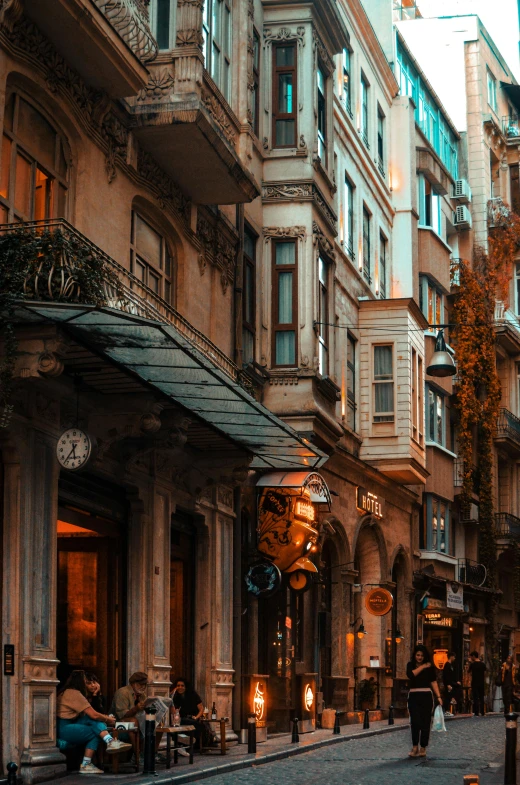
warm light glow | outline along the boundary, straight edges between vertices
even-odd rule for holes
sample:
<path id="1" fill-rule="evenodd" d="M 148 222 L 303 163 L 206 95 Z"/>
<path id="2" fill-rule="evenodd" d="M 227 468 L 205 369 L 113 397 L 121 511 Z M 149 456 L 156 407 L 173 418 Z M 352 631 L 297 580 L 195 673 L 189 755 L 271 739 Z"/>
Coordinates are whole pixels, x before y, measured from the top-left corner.
<path id="1" fill-rule="evenodd" d="M 265 705 L 265 692 L 260 689 L 262 685 L 260 682 L 257 682 L 253 699 L 253 709 L 256 716 L 257 721 L 261 721 L 264 717 Z"/>
<path id="2" fill-rule="evenodd" d="M 314 506 L 310 503 L 299 501 L 296 504 L 296 515 L 304 518 L 309 521 L 314 521 L 315 517 L 315 511 Z"/>
<path id="3" fill-rule="evenodd" d="M 310 551 L 314 553 L 318 551 L 318 546 L 314 544 L 314 545 L 311 546 Z"/>
<path id="4" fill-rule="evenodd" d="M 313 706 L 314 700 L 314 694 L 310 684 L 306 684 L 304 691 L 304 701 L 307 711 L 311 711 Z"/>
<path id="5" fill-rule="evenodd" d="M 473 632 L 474 631 L 474 627 L 470 626 L 469 629 L 470 632 Z"/>
<path id="6" fill-rule="evenodd" d="M 362 640 L 366 633 L 364 630 L 358 630 L 357 634 L 356 632 L 358 639 Z"/>

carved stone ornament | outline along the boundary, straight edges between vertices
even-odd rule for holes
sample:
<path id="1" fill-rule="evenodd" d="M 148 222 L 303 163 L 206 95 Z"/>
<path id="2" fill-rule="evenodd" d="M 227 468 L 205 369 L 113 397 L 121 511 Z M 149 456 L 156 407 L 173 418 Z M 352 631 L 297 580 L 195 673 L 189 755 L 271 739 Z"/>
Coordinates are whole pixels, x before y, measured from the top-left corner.
<path id="1" fill-rule="evenodd" d="M 199 253 L 198 256 L 198 264 L 201 277 L 205 274 L 207 264 L 206 259 L 203 253 Z"/>
<path id="2" fill-rule="evenodd" d="M 38 359 L 38 372 L 46 376 L 53 377 L 60 376 L 64 368 L 64 364 L 61 358 L 54 352 L 43 352 Z"/>
<path id="3" fill-rule="evenodd" d="M 322 252 L 332 260 L 335 260 L 335 254 L 334 247 L 331 241 L 326 237 L 324 233 L 316 222 L 313 222 L 313 238 L 315 243 Z"/>
<path id="4" fill-rule="evenodd" d="M 201 47 L 203 43 L 203 36 L 201 31 L 192 27 L 191 29 L 179 30 L 176 37 L 176 45 L 179 47 L 194 45 Z"/>
<path id="5" fill-rule="evenodd" d="M 116 178 L 116 159 L 119 155 L 125 161 L 128 142 L 128 131 L 116 116 L 111 111 L 104 116 L 102 124 L 102 132 L 107 144 L 107 151 L 105 159 L 105 169 L 109 184 Z"/>
<path id="6" fill-rule="evenodd" d="M 274 31 L 270 28 L 264 29 L 264 38 L 266 43 L 293 40 L 298 40 L 304 47 L 305 43 L 304 38 L 306 28 L 300 25 L 294 33 L 290 28 L 283 27 L 278 30 Z"/>
<path id="7" fill-rule="evenodd" d="M 251 20 L 255 19 L 254 18 L 254 0 L 248 0 L 248 15 Z"/>
<path id="8" fill-rule="evenodd" d="M 305 139 L 303 134 L 300 135 L 299 146 L 300 148 L 305 149 L 307 146 Z"/>
<path id="9" fill-rule="evenodd" d="M 291 200 L 301 198 L 312 198 L 312 183 L 284 183 L 276 184 L 270 183 L 262 186 L 262 197 L 263 201 L 272 201 Z"/>
<path id="10" fill-rule="evenodd" d="M 153 70 L 150 74 L 148 83 L 146 87 L 139 91 L 136 101 L 141 102 L 147 100 L 160 101 L 165 99 L 168 100 L 175 84 L 175 78 L 169 69 L 166 67 L 159 70 Z"/>
<path id="11" fill-rule="evenodd" d="M 207 262 L 211 263 L 221 271 L 220 280 L 223 292 L 226 293 L 229 285 L 233 282 L 235 271 L 237 238 L 231 236 L 224 222 L 203 209 L 198 207 L 196 235 L 202 247 L 198 258 L 200 274 L 204 274 Z"/>
<path id="12" fill-rule="evenodd" d="M 290 227 L 263 227 L 263 234 L 266 242 L 272 237 L 278 238 L 287 237 L 304 239 L 306 235 L 306 226 L 292 226 Z"/>
<path id="13" fill-rule="evenodd" d="M 156 191 L 160 206 L 164 209 L 166 205 L 170 204 L 187 220 L 189 219 L 190 209 L 190 203 L 171 178 L 161 168 L 150 154 L 139 147 L 137 159 L 137 173 L 147 180 L 152 188 Z"/>
<path id="14" fill-rule="evenodd" d="M 326 201 L 316 185 L 313 185 L 313 200 L 324 219 L 336 236 L 337 234 L 337 217 Z"/>
<path id="15" fill-rule="evenodd" d="M 317 51 L 320 60 L 322 65 L 327 72 L 329 76 L 333 73 L 334 69 L 334 64 L 332 59 L 327 50 L 320 37 L 314 28 L 313 29 L 312 33 L 313 37 L 313 44 Z"/>
<path id="16" fill-rule="evenodd" d="M 20 18 L 23 12 L 23 7 L 22 0 L 0 0 L 0 26 L 4 27 L 9 30 L 12 30 L 14 25 Z"/>
<path id="17" fill-rule="evenodd" d="M 229 142 L 234 148 L 236 141 L 236 134 L 235 130 L 219 100 L 214 96 L 210 94 L 207 90 L 203 89 L 202 92 L 202 101 L 204 105 Z"/>

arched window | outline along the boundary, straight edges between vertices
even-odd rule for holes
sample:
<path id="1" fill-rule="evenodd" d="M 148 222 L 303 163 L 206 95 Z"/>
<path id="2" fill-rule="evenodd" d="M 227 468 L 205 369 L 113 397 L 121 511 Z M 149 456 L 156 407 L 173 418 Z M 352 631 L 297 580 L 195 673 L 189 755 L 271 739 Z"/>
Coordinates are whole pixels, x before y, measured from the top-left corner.
<path id="1" fill-rule="evenodd" d="M 131 242 L 131 272 L 150 289 L 169 304 L 174 304 L 174 260 L 172 250 L 164 235 L 137 211 L 133 210 L 132 215 Z"/>
<path id="2" fill-rule="evenodd" d="M 67 196 L 67 162 L 63 140 L 57 131 L 37 109 L 20 95 L 13 93 L 6 103 L 2 144 L 0 176 L 0 222 L 29 221 L 65 217 Z"/>

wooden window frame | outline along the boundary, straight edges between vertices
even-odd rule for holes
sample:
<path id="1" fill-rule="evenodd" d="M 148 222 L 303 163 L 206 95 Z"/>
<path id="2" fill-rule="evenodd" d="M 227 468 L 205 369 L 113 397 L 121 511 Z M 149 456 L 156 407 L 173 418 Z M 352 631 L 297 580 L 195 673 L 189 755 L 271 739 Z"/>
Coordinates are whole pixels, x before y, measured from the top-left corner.
<path id="1" fill-rule="evenodd" d="M 231 87 L 231 69 L 233 41 L 233 12 L 231 0 L 204 0 L 203 15 L 203 44 L 204 66 L 207 71 L 227 101 L 230 101 Z M 219 24 L 220 39 L 216 37 L 214 27 L 214 10 L 218 2 L 219 6 L 220 18 Z M 216 60 L 214 53 L 214 47 L 218 52 L 219 72 L 215 72 Z M 226 41 L 226 12 L 229 13 L 228 41 Z"/>
<path id="2" fill-rule="evenodd" d="M 374 426 L 395 424 L 396 416 L 396 391 L 395 344 L 392 342 L 385 342 L 372 344 L 372 402 L 373 406 L 372 417 L 372 422 Z M 392 379 L 376 379 L 375 368 L 375 350 L 380 347 L 390 347 L 392 351 Z M 393 410 L 386 412 L 377 412 L 375 406 L 376 397 L 375 393 L 376 385 L 381 384 L 389 384 L 392 383 L 392 390 Z"/>
<path id="3" fill-rule="evenodd" d="M 243 260 L 243 288 L 242 311 L 242 330 L 250 333 L 252 337 L 253 349 L 253 355 L 252 360 L 255 361 L 256 325 L 256 253 L 257 249 L 258 235 L 252 230 L 248 224 L 245 224 L 244 233 L 249 235 L 254 241 L 254 258 L 247 254 L 244 245 Z M 246 317 L 247 303 L 247 298 L 248 292 L 246 288 L 246 267 L 249 267 L 251 271 L 252 291 L 252 321 L 248 321 Z"/>
<path id="4" fill-rule="evenodd" d="M 272 325 L 273 329 L 272 340 L 272 367 L 281 368 L 293 368 L 298 366 L 298 347 L 299 343 L 298 338 L 298 244 L 296 240 L 291 238 L 281 238 L 272 241 Z M 278 324 L 279 303 L 278 292 L 279 290 L 278 279 L 280 272 L 293 272 L 292 287 L 292 322 L 285 324 Z M 285 332 L 290 331 L 294 332 L 294 356 L 295 360 L 294 364 L 278 364 L 276 354 L 276 335 L 280 332 Z M 276 247 L 283 244 L 292 244 L 294 247 L 295 259 L 293 265 L 276 265 Z"/>
<path id="5" fill-rule="evenodd" d="M 428 393 L 426 405 L 427 421 L 427 440 L 429 444 L 434 444 L 446 449 L 447 435 L 447 418 L 446 395 L 430 384 L 426 384 L 426 388 Z M 437 439 L 437 399 L 440 399 L 441 405 L 441 415 L 442 433 L 441 442 Z M 434 419 L 433 432 L 432 434 L 430 419 L 430 391 L 434 397 Z"/>
<path id="6" fill-rule="evenodd" d="M 296 147 L 298 135 L 297 109 L 298 103 L 298 87 L 297 83 L 298 73 L 298 49 L 296 41 L 288 41 L 273 45 L 272 52 L 272 147 L 276 149 L 291 149 Z M 293 111 L 290 113 L 278 113 L 279 101 L 279 76 L 288 73 L 292 73 L 293 99 Z M 284 145 L 277 144 L 276 137 L 276 121 L 294 120 L 294 134 L 293 143 Z M 276 53 L 279 48 L 287 48 L 292 47 L 294 51 L 293 66 L 276 66 Z"/>
<path id="7" fill-rule="evenodd" d="M 174 306 L 175 296 L 175 256 L 170 254 L 170 244 L 164 232 L 151 220 L 137 209 L 132 209 L 131 222 L 130 253 L 130 273 L 155 296 L 159 298 L 168 305 Z M 136 216 L 160 236 L 162 241 L 161 254 L 161 260 L 162 268 L 159 268 L 137 248 L 136 237 Z M 156 292 L 149 284 L 150 271 L 160 280 L 160 292 Z M 136 271 L 137 257 L 146 270 L 146 281 L 142 281 Z M 170 298 L 168 299 L 165 294 L 165 283 L 170 284 Z M 166 272 L 168 261 L 170 266 L 170 276 Z"/>

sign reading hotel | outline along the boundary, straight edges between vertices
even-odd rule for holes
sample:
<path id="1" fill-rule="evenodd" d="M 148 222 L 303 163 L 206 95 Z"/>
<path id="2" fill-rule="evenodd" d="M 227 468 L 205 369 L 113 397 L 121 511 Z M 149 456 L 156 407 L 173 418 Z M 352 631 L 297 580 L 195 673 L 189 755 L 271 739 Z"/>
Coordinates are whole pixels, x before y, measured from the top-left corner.
<path id="1" fill-rule="evenodd" d="M 365 601 L 365 605 L 370 614 L 377 616 L 382 616 L 387 614 L 391 609 L 393 605 L 393 596 L 389 591 L 383 588 L 374 588 L 366 596 Z"/>
<path id="2" fill-rule="evenodd" d="M 357 491 L 357 508 L 365 513 L 368 513 L 377 518 L 383 518 L 385 501 L 380 497 L 364 488 L 365 487 L 358 486 Z"/>

